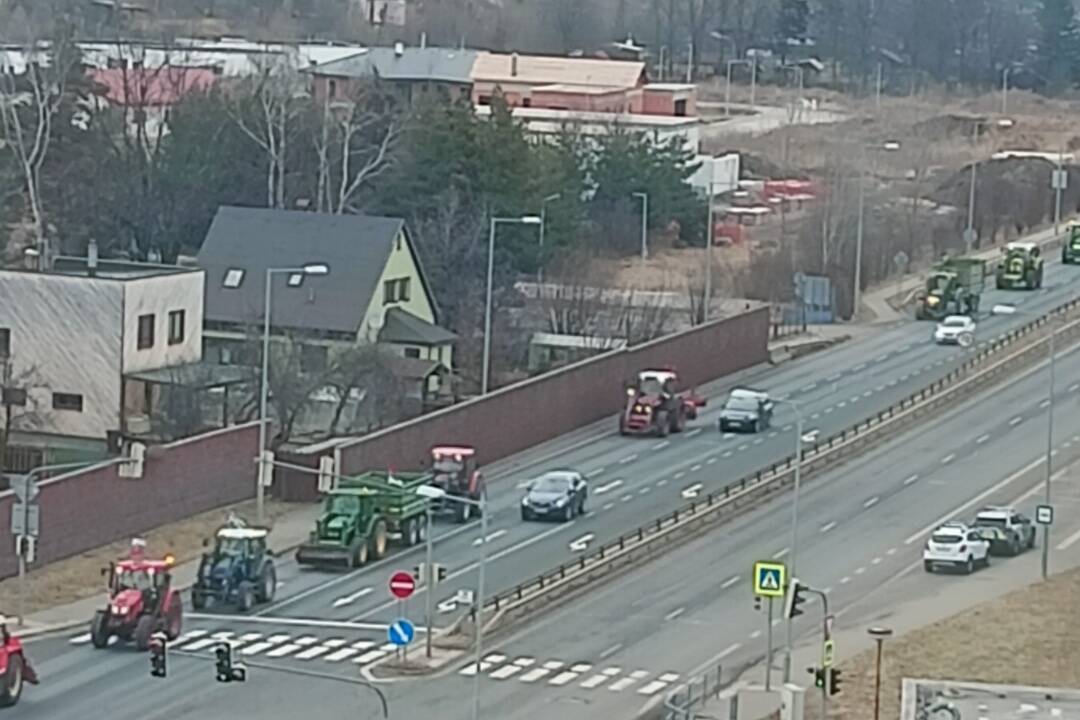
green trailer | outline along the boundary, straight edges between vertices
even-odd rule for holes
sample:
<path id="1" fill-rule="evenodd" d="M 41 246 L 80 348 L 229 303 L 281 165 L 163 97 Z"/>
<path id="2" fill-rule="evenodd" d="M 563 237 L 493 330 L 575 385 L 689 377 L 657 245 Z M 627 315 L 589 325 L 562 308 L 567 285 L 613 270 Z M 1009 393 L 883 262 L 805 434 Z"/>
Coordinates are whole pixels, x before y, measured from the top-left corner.
<path id="1" fill-rule="evenodd" d="M 978 258 L 946 258 L 932 267 L 927 277 L 925 286 L 918 299 L 916 310 L 916 317 L 921 320 L 925 319 L 940 320 L 949 315 L 972 315 L 978 311 L 980 298 L 985 286 L 986 268 L 986 261 Z"/>
<path id="2" fill-rule="evenodd" d="M 420 472 L 392 473 L 376 471 L 339 480 L 337 487 L 326 494 L 323 511 L 318 518 L 308 542 L 298 548 L 296 554 L 297 564 L 306 565 L 358 567 L 386 556 L 391 539 L 405 546 L 417 545 L 425 539 L 427 499 L 416 492 L 418 488 L 431 483 L 432 475 Z"/>
<path id="3" fill-rule="evenodd" d="M 1062 264 L 1071 264 L 1080 263 L 1080 224 L 1076 221 L 1070 221 L 1067 226 L 1062 248 Z"/>

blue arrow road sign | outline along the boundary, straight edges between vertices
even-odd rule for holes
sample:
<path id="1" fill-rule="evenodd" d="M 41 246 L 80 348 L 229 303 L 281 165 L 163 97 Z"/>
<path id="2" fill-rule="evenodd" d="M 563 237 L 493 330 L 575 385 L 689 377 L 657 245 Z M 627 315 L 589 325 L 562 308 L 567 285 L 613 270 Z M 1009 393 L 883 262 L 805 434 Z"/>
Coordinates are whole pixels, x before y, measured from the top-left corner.
<path id="1" fill-rule="evenodd" d="M 413 641 L 415 633 L 415 628 L 407 619 L 398 619 L 388 626 L 387 633 L 389 642 L 398 646 L 405 646 Z"/>

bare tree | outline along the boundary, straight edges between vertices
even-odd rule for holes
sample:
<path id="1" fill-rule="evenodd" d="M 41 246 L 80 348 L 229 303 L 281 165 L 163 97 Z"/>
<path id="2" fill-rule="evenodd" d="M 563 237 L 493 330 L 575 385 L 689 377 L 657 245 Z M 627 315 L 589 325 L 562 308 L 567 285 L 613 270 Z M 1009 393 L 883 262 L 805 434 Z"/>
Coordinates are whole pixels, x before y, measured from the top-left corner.
<path id="1" fill-rule="evenodd" d="M 0 148 L 7 148 L 14 156 L 26 194 L 34 237 L 44 267 L 50 267 L 52 257 L 41 193 L 41 172 L 52 141 L 53 122 L 64 100 L 67 80 L 78 59 L 78 51 L 69 32 L 62 29 L 48 42 L 34 40 L 26 44 L 24 52 L 27 59 L 26 72 L 22 75 L 0 72 Z"/>
<path id="2" fill-rule="evenodd" d="M 359 410 L 369 409 L 370 426 L 381 427 L 397 422 L 403 410 L 404 387 L 392 368 L 396 359 L 389 351 L 370 343 L 363 343 L 341 352 L 335 359 L 328 384 L 336 390 L 338 398 L 327 432 L 331 436 L 339 434 L 343 414 L 352 399 Z"/>
<path id="3" fill-rule="evenodd" d="M 289 146 L 297 131 L 298 119 L 303 112 L 308 93 L 296 69 L 286 55 L 270 55 L 258 62 L 258 73 L 248 84 L 248 92 L 241 92 L 232 115 L 243 132 L 263 150 L 267 165 L 267 207 L 281 209 L 286 207 L 286 183 Z"/>
<path id="4" fill-rule="evenodd" d="M 392 166 L 393 156 L 403 131 L 403 122 L 394 108 L 391 97 L 380 88 L 377 79 L 360 86 L 347 100 L 334 102 L 324 100 L 319 131 L 315 140 L 318 163 L 317 195 L 316 204 L 318 211 L 339 214 L 349 211 L 357 211 L 355 197 L 358 191 Z"/>

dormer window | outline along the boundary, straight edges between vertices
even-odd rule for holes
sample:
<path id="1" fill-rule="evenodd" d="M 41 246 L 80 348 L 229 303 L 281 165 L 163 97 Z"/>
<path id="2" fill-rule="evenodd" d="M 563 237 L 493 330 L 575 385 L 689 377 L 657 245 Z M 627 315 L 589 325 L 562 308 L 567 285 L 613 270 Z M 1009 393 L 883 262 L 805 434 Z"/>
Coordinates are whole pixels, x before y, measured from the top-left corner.
<path id="1" fill-rule="evenodd" d="M 223 283 L 224 287 L 234 289 L 239 287 L 244 277 L 245 273 L 244 269 L 236 269 L 235 268 L 227 270 Z"/>

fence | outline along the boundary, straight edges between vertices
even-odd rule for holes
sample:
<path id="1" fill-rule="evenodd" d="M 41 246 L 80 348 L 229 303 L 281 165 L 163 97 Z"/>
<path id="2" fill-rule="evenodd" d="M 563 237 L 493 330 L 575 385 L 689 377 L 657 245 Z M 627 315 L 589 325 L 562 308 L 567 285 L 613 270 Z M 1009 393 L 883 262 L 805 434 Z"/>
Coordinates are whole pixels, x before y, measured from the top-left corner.
<path id="1" fill-rule="evenodd" d="M 714 669 L 710 669 L 692 678 L 685 684 L 675 689 L 667 695 L 663 704 L 662 720 L 694 720 L 697 716 L 696 709 L 703 709 L 708 700 L 716 698 L 723 688 L 722 665 L 717 665 Z"/>

